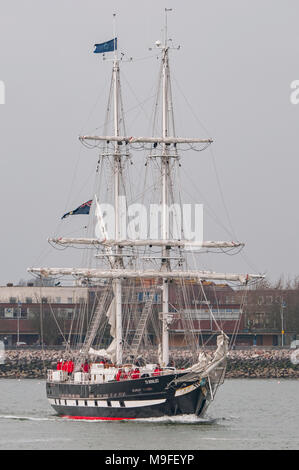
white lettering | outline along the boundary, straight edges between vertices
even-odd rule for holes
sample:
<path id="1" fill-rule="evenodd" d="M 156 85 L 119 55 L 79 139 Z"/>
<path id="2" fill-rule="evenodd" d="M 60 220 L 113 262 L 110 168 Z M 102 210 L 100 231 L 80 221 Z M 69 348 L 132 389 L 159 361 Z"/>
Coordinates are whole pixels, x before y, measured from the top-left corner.
<path id="1" fill-rule="evenodd" d="M 112 239 L 124 240 L 128 238 L 130 240 L 147 239 L 149 234 L 149 239 L 158 240 L 166 236 L 170 239 L 178 240 L 183 239 L 193 242 L 203 243 L 203 204 L 184 204 L 182 207 L 178 204 L 173 204 L 164 208 L 164 212 L 161 204 L 150 204 L 149 211 L 149 219 L 147 214 L 148 209 L 145 205 L 137 203 L 127 206 L 125 196 L 119 196 L 118 207 L 119 221 L 116 235 L 115 230 L 115 209 L 112 204 L 99 203 L 96 198 L 96 208 L 95 212 L 96 220 L 95 232 L 96 236 L 99 240 Z M 163 235 L 161 231 L 163 215 L 167 226 Z M 192 249 L 192 246 L 186 246 L 187 249 Z"/>
<path id="2" fill-rule="evenodd" d="M 189 204 L 183 204 L 183 230 L 184 236 L 186 240 L 190 241 L 203 242 L 203 204 L 195 204 L 194 209 L 194 230 L 192 230 L 192 212 L 191 214 L 192 206 Z"/>
<path id="3" fill-rule="evenodd" d="M 150 455 L 150 459 L 149 463 L 154 465 L 159 464 L 157 465 L 172 464 L 177 465 L 186 464 L 190 465 L 191 463 L 194 459 L 194 455 L 190 454 L 181 455 L 179 454 L 172 454 L 164 455 L 166 454 L 163 454 L 159 455 Z"/>
<path id="4" fill-rule="evenodd" d="M 292 81 L 290 86 L 294 91 L 291 93 L 290 98 L 291 103 L 296 105 L 297 104 L 299 103 L 299 80 L 295 80 L 293 81 Z"/>
<path id="5" fill-rule="evenodd" d="M 0 81 L 0 104 L 5 104 L 5 85 L 3 81 Z"/>
<path id="6" fill-rule="evenodd" d="M 112 457 L 106 457 L 105 462 L 106 465 L 128 465 L 133 467 L 134 468 L 138 465 L 139 459 L 139 457 L 124 457 L 126 456 L 121 457 L 114 454 L 113 453 Z"/>
<path id="7" fill-rule="evenodd" d="M 129 239 L 147 239 L 147 211 L 145 206 L 136 202 L 128 207 L 128 216 L 130 219 L 127 229 L 127 234 Z"/>

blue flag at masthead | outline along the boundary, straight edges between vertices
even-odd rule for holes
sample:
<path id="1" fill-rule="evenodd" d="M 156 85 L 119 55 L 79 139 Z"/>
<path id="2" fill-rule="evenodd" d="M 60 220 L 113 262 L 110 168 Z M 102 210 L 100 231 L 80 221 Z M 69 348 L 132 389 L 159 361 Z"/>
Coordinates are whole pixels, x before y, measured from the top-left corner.
<path id="1" fill-rule="evenodd" d="M 116 50 L 117 48 L 117 38 L 115 38 L 113 39 L 100 44 L 95 44 L 95 50 L 92 52 L 97 53 L 104 53 Z"/>

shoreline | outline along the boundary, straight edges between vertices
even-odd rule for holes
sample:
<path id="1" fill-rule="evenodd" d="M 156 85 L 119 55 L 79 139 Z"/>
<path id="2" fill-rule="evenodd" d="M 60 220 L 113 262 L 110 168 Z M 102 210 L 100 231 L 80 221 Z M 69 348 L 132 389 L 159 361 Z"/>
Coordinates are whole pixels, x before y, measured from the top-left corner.
<path id="1" fill-rule="evenodd" d="M 291 360 L 291 354 L 294 350 L 262 350 L 254 349 L 252 350 L 234 350 L 229 352 L 227 362 L 226 378 L 270 378 L 274 379 L 283 378 L 299 378 L 299 364 L 294 364 Z M 0 365 L 0 378 L 26 378 L 45 379 L 47 369 L 55 369 L 58 360 L 62 358 L 67 359 L 66 355 L 60 351 L 54 350 L 45 351 L 39 350 L 7 350 L 5 354 L 4 363 Z M 171 358 L 178 367 L 188 367 L 189 354 L 185 351 L 180 351 L 176 350 L 171 352 Z M 208 352 L 207 355 L 212 355 L 212 352 Z M 299 350 L 297 357 L 299 361 Z"/>

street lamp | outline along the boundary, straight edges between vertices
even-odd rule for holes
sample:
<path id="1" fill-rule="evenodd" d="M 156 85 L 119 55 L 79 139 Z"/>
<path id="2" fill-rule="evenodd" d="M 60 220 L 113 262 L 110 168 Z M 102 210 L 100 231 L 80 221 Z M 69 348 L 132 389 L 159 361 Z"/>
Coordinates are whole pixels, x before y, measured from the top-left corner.
<path id="1" fill-rule="evenodd" d="M 21 302 L 18 302 L 17 320 L 17 346 L 19 346 L 19 332 L 20 334 L 19 322 L 21 315 L 21 304 L 22 306 Z"/>
<path id="2" fill-rule="evenodd" d="M 281 301 L 281 345 L 283 348 L 284 344 L 284 312 L 284 308 L 286 308 L 286 303 L 282 298 Z"/>

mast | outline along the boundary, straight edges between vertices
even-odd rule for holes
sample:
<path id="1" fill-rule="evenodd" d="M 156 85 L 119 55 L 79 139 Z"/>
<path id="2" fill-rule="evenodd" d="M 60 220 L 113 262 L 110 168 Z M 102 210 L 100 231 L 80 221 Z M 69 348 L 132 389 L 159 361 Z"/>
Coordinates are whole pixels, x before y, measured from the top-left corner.
<path id="1" fill-rule="evenodd" d="M 168 107 L 169 103 L 168 98 L 168 91 L 169 85 L 168 80 L 169 74 L 167 24 L 167 13 L 169 10 L 165 8 L 165 27 L 164 46 L 162 50 L 162 119 L 162 138 L 165 139 L 168 137 Z M 169 163 L 168 148 L 166 143 L 163 142 L 161 164 L 162 186 L 162 238 L 165 242 L 169 237 L 169 219 L 168 206 L 169 202 L 168 198 L 169 192 Z M 162 291 L 162 360 L 164 368 L 169 362 L 169 335 L 168 326 L 169 304 L 169 286 L 167 278 L 163 278 Z M 170 262 L 168 252 L 169 248 L 166 246 L 162 246 L 162 262 L 161 271 L 170 271 Z"/>
<path id="2" fill-rule="evenodd" d="M 122 360 L 122 290 L 121 279 L 115 279 L 113 282 L 116 310 L 116 363 L 121 366 Z M 120 239 L 120 235 L 119 231 L 120 227 L 119 218 L 119 197 L 120 187 L 121 165 L 121 157 L 117 140 L 115 140 L 114 145 L 114 196 L 115 218 L 115 239 L 116 241 Z M 114 137 L 119 137 L 119 62 L 116 48 L 114 46 L 113 77 L 114 114 Z M 114 248 L 116 256 L 115 257 L 115 268 L 120 268 L 122 265 L 122 261 L 120 255 L 120 249 L 117 244 Z M 113 14 L 114 38 L 116 38 L 115 18 L 117 14 Z"/>

